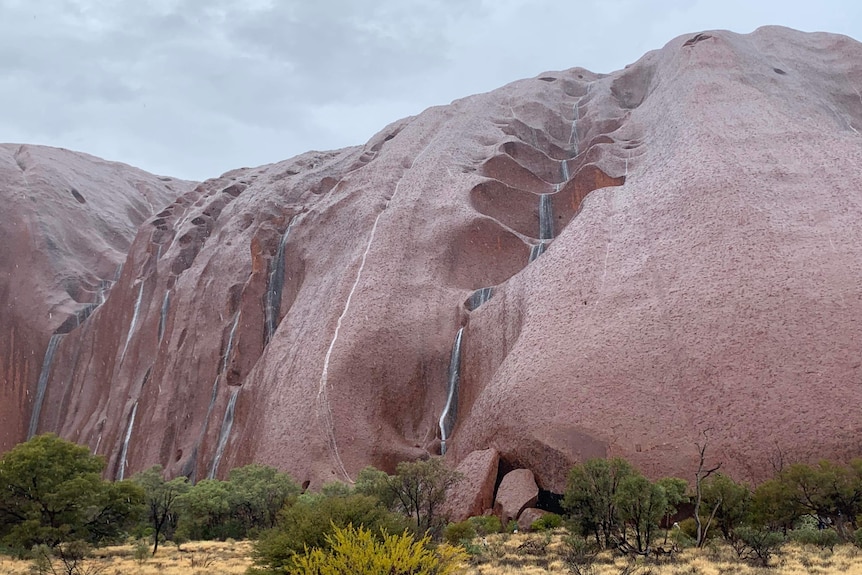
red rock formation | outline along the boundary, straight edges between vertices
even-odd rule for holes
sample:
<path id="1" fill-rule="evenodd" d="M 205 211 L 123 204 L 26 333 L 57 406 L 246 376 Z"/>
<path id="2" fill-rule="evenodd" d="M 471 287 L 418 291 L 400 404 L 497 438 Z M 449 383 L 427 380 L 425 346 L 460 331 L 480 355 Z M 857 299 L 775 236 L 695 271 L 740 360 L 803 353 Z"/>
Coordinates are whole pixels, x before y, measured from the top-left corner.
<path id="1" fill-rule="evenodd" d="M 482 515 L 485 511 L 492 508 L 498 471 L 499 455 L 494 449 L 487 449 L 471 453 L 461 461 L 456 470 L 461 476 L 455 484 L 450 488 L 441 515 L 448 516 L 451 522 L 460 522 L 470 517 Z"/>
<path id="2" fill-rule="evenodd" d="M 187 192 L 141 226 L 108 301 L 58 345 L 39 426 L 87 444 L 110 459 L 111 474 L 128 474 L 159 462 L 171 472 L 201 477 L 252 461 L 276 465 L 313 485 L 353 477 L 369 463 L 392 472 L 397 461 L 437 452 L 453 338 L 464 327 L 455 425 L 448 437 L 446 458 L 455 466 L 476 450 L 496 449 L 502 469 L 530 468 L 542 490 L 562 492 L 568 467 L 590 456 L 626 456 L 650 475 L 692 476 L 697 438 L 709 429 L 710 455 L 737 477 L 757 479 L 771 473 L 769 460 L 779 448 L 787 461 L 859 455 L 862 372 L 856 346 L 862 339 L 862 240 L 862 176 L 855 167 L 862 153 L 862 45 L 845 37 L 765 27 L 748 36 L 715 31 L 695 42 L 681 36 L 622 71 L 600 76 L 579 68 L 518 82 L 391 124 L 364 146 L 326 153 L 309 153 L 278 164 L 231 172 Z M 35 336 L 20 333 L 22 319 L 6 315 L 2 373 L 32 389 L 52 326 L 42 319 Z M 553 241 L 539 242 L 540 194 L 551 194 Z M 1 238 L 23 251 L 37 231 L 5 222 Z M 39 280 L 23 288 L 46 310 L 55 303 Z M 473 291 L 492 285 L 493 297 L 471 312 L 464 306 Z M 20 383 L 6 384 L 17 410 L 29 408 Z M 10 287 L 25 277 L 2 255 Z M 134 413 L 133 431 L 126 451 L 122 445 Z M 28 304 L 13 313 L 29 315 L 36 304 Z M 19 421 L 7 435 L 22 437 Z"/>
<path id="3" fill-rule="evenodd" d="M 67 333 L 93 310 L 110 287 L 139 226 L 157 210 L 189 187 L 189 183 L 171 178 L 160 178 L 129 166 L 65 150 L 39 146 L 0 144 L 0 191 L 3 203 L 3 219 L 0 225 L 0 331 L 0 451 L 4 451 L 26 438 L 30 414 L 33 410 L 42 363 L 51 333 Z"/>
<path id="4" fill-rule="evenodd" d="M 517 519 L 524 510 L 535 505 L 538 500 L 539 490 L 532 472 L 528 469 L 516 469 L 506 474 L 498 487 L 494 505 L 494 513 L 499 516 L 503 525 L 507 525 L 510 520 Z"/>

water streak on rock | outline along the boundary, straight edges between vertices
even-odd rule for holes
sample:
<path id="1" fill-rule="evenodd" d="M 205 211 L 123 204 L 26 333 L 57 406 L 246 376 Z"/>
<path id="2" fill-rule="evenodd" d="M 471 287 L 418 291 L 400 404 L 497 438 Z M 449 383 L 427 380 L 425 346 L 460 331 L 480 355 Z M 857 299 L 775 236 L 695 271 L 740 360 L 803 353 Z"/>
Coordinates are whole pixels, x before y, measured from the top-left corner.
<path id="1" fill-rule="evenodd" d="M 477 290 L 472 293 L 466 304 L 468 311 L 473 311 L 491 299 L 493 295 L 493 287 L 485 287 Z"/>
<path id="2" fill-rule="evenodd" d="M 56 334 L 51 336 L 43 361 L 40 375 L 38 380 L 36 396 L 34 402 L 28 432 L 27 439 L 31 438 L 36 434 L 42 405 L 44 398 L 50 374 L 52 361 L 55 353 L 64 334 Z"/>
<path id="3" fill-rule="evenodd" d="M 445 454 L 446 450 L 446 442 L 449 438 L 455 425 L 457 417 L 458 391 L 458 387 L 460 379 L 461 347 L 464 328 L 462 326 L 457 333 L 452 349 L 448 374 L 448 395 L 446 404 L 439 420 L 439 425 L 441 436 L 441 454 Z"/>
<path id="4" fill-rule="evenodd" d="M 137 324 L 143 297 L 143 290 L 145 281 L 141 280 L 138 294 L 134 309 L 132 318 L 123 350 L 121 354 L 120 362 L 123 361 Z"/>
<path id="5" fill-rule="evenodd" d="M 280 307 L 282 295 L 285 270 L 284 254 L 286 244 L 292 227 L 297 219 L 295 215 L 288 225 L 280 241 L 275 257 L 271 262 L 265 301 L 265 344 L 271 340 L 279 323 Z"/>
<path id="6" fill-rule="evenodd" d="M 230 433 L 233 424 L 236 401 L 241 387 L 236 386 L 231 391 L 231 395 L 225 413 L 219 435 L 216 451 L 208 476 L 209 480 L 215 478 L 221 458 L 222 458 Z"/>
<path id="7" fill-rule="evenodd" d="M 158 329 L 158 339 L 160 343 L 165 332 L 167 315 L 169 310 L 170 300 L 170 289 L 165 294 L 161 308 L 160 315 L 160 319 Z"/>
<path id="8" fill-rule="evenodd" d="M 124 479 L 125 469 L 127 465 L 127 461 L 128 447 L 132 432 L 138 406 L 138 402 L 136 401 L 133 406 L 129 419 L 127 429 L 124 437 L 119 460 L 119 464 L 116 475 L 116 480 L 121 481 Z"/>

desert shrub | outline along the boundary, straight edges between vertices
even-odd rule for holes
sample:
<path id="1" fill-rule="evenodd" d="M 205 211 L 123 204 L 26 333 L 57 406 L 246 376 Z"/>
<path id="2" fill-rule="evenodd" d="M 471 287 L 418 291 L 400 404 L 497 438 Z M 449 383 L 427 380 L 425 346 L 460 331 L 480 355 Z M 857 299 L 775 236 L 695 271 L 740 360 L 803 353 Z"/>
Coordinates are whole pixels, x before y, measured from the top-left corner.
<path id="1" fill-rule="evenodd" d="M 840 538 L 837 532 L 832 529 L 819 529 L 815 527 L 806 526 L 801 528 L 792 530 L 788 534 L 789 539 L 801 544 L 814 546 L 832 551 L 836 545 L 840 542 Z"/>
<path id="2" fill-rule="evenodd" d="M 446 541 L 451 544 L 458 544 L 462 542 L 468 542 L 475 538 L 477 534 L 473 524 L 468 520 L 457 523 L 451 523 L 443 530 L 443 536 Z"/>
<path id="3" fill-rule="evenodd" d="M 562 526 L 563 520 L 561 516 L 553 513 L 548 513 L 538 519 L 531 524 L 530 529 L 534 531 L 545 531 L 552 530 L 561 526 Z"/>
<path id="4" fill-rule="evenodd" d="M 384 508 L 375 497 L 362 495 L 351 495 L 347 497 L 332 497 L 300 498 L 295 504 L 287 506 L 280 514 L 277 528 L 262 532 L 253 549 L 253 556 L 256 564 L 265 569 L 279 571 L 292 565 L 294 557 L 304 552 L 306 548 L 328 549 L 331 533 L 337 528 L 345 528 L 350 525 L 363 526 L 376 535 L 382 532 L 397 533 L 404 531 L 406 525 L 403 517 Z"/>
<path id="5" fill-rule="evenodd" d="M 502 530 L 502 525 L 500 519 L 494 515 L 489 515 L 487 516 L 478 516 L 469 518 L 468 520 L 474 528 L 478 536 L 485 536 L 494 533 L 500 533 Z"/>
<path id="6" fill-rule="evenodd" d="M 745 552 L 738 551 L 739 557 L 761 563 L 764 567 L 768 565 L 769 560 L 780 548 L 784 541 L 784 537 L 782 533 L 763 528 L 745 527 L 741 527 L 736 530 L 737 537 L 745 546 Z"/>
<path id="7" fill-rule="evenodd" d="M 350 525 L 345 528 L 336 528 L 326 538 L 328 547 L 307 550 L 295 559 L 295 566 L 288 572 L 298 575 L 377 575 L 383 573 L 390 575 L 447 575 L 456 573 L 467 556 L 460 548 L 444 545 L 431 550 L 429 536 L 416 540 L 406 532 L 396 536 L 382 533 L 382 537 L 377 537 L 368 529 Z"/>

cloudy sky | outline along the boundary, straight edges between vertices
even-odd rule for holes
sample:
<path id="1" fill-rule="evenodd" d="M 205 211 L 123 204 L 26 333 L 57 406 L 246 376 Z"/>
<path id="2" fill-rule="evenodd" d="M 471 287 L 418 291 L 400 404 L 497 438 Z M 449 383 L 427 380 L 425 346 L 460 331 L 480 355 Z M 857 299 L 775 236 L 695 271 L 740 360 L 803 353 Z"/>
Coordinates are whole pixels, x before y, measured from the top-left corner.
<path id="1" fill-rule="evenodd" d="M 64 147 L 135 165 L 152 172 L 197 180 L 216 176 L 230 169 L 278 161 L 310 149 L 330 149 L 363 143 L 389 121 L 545 71 L 581 66 L 597 72 L 615 71 L 679 35 L 710 29 L 728 29 L 745 34 L 762 25 L 779 24 L 803 30 L 837 32 L 862 40 L 862 4 L 854 0 L 556 0 L 61 0 L 0 0 L 0 142 L 36 143 Z"/>

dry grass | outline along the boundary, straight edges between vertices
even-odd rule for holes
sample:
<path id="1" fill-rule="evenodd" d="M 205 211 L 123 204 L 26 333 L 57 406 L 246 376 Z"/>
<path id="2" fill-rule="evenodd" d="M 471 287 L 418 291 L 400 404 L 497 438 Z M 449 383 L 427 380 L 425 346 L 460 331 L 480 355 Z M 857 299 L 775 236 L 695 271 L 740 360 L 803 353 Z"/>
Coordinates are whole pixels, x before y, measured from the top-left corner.
<path id="1" fill-rule="evenodd" d="M 688 549 L 669 559 L 656 560 L 640 558 L 634 562 L 607 552 L 597 556 L 592 570 L 583 569 L 585 575 L 862 575 L 862 551 L 850 545 L 837 546 L 833 551 L 787 544 L 766 568 L 751 565 L 737 560 L 732 549 L 723 545 L 701 550 Z M 173 544 L 161 547 L 156 557 L 148 557 L 140 562 L 136 561 L 134 547 L 130 545 L 98 549 L 94 558 L 88 560 L 84 572 L 93 575 L 243 575 L 251 564 L 251 542 L 198 542 L 183 544 L 181 553 Z M 535 534 L 499 535 L 487 537 L 485 546 L 477 539 L 481 550 L 466 568 L 465 575 L 522 575 L 571 574 L 565 562 L 565 550 L 561 533 L 550 536 Z M 32 575 L 32 563 L 0 556 L 0 575 Z"/>
<path id="2" fill-rule="evenodd" d="M 778 574 L 795 575 L 862 575 L 862 551 L 851 545 L 837 546 L 833 552 L 812 547 L 788 544 L 771 560 L 767 568 L 739 561 L 731 548 L 722 545 L 707 549 L 687 549 L 669 558 L 656 559 L 648 558 L 629 559 L 606 552 L 597 556 L 592 566 L 580 568 L 583 575 L 768 575 Z M 565 548 L 558 533 L 548 541 L 546 536 L 534 534 L 517 534 L 519 535 L 488 537 L 466 572 L 467 575 L 520 575 L 571 574 L 565 559 Z M 544 553 L 539 553 L 539 548 L 547 542 Z M 534 541 L 533 545 L 523 546 L 526 541 Z"/>
<path id="3" fill-rule="evenodd" d="M 247 541 L 237 542 L 198 542 L 183 544 L 180 552 L 175 545 L 160 546 L 156 557 L 148 556 L 142 561 L 136 561 L 134 545 L 127 545 L 95 549 L 95 556 L 87 560 L 82 572 L 97 575 L 243 575 L 251 564 L 251 543 Z M 0 575 L 32 575 L 32 562 L 15 560 L 0 555 Z"/>

